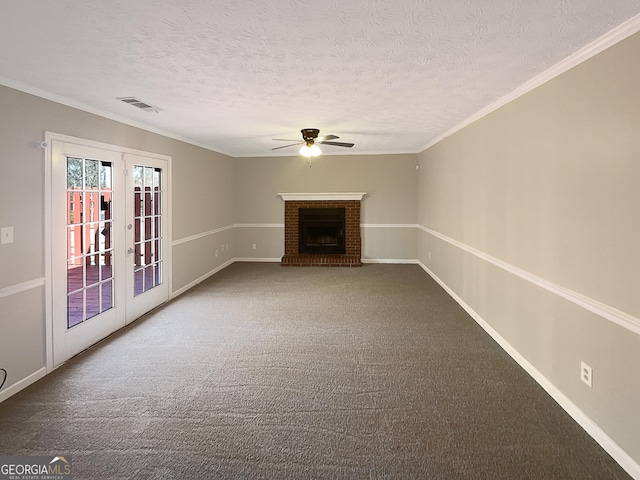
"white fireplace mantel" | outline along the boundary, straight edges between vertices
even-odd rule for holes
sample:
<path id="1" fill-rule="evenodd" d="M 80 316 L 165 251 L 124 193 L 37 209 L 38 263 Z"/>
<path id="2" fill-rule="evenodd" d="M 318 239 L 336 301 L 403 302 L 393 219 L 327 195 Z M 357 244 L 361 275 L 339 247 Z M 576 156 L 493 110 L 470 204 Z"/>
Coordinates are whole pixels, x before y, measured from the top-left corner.
<path id="1" fill-rule="evenodd" d="M 342 192 L 338 192 L 334 193 L 278 193 L 277 195 L 281 197 L 285 201 L 303 201 L 307 200 L 311 201 L 342 200 L 354 200 L 361 201 L 366 194 L 366 192 L 350 192 L 346 193 Z"/>

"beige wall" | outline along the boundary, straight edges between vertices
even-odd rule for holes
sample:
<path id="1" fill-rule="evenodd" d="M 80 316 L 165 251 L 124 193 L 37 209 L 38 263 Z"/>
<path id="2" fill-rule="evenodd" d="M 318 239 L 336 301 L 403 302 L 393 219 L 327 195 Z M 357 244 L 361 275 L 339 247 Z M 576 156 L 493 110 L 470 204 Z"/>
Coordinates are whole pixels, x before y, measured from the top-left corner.
<path id="1" fill-rule="evenodd" d="M 9 377 L 2 393 L 35 372 L 45 367 L 45 286 L 36 284 L 45 277 L 45 252 L 49 241 L 45 238 L 44 221 L 45 201 L 45 152 L 38 144 L 44 140 L 44 132 L 49 131 L 115 145 L 172 156 L 172 233 L 174 242 L 233 224 L 233 159 L 213 152 L 68 107 L 8 88 L 0 86 L 0 212 L 0 226 L 14 226 L 14 244 L 0 245 L 0 367 L 8 369 Z M 210 247 L 224 242 L 233 243 L 225 231 L 206 236 L 204 249 L 200 238 L 173 246 L 173 292 L 197 280 L 202 272 L 209 272 L 223 264 L 233 255 L 233 247 L 217 257 L 210 255 Z M 37 285 L 23 292 L 12 294 L 13 289 L 26 281 Z"/>
<path id="2" fill-rule="evenodd" d="M 365 227 L 362 231 L 364 259 L 374 259 L 415 260 L 417 235 L 415 228 L 401 228 L 389 227 L 394 224 L 415 225 L 417 220 L 417 193 L 418 177 L 416 169 L 418 158 L 416 154 L 395 155 L 325 155 L 312 161 L 311 168 L 306 160 L 298 156 L 280 157 L 236 158 L 236 224 L 284 224 L 284 202 L 276 193 L 359 192 L 367 192 L 362 202 L 361 222 L 365 224 L 378 225 L 378 227 Z M 235 231 L 240 257 L 280 258 L 284 254 L 283 230 L 271 227 L 259 228 L 244 227 Z M 257 252 L 250 248 L 257 242 Z"/>
<path id="3" fill-rule="evenodd" d="M 640 187 L 640 96 L 637 89 L 640 84 L 640 35 L 635 35 L 445 139 L 420 155 L 419 204 L 419 224 L 429 230 L 419 234 L 419 259 L 568 399 L 600 426 L 619 445 L 640 464 L 640 374 L 640 335 L 591 312 L 557 295 L 553 286 L 564 287 L 587 297 L 587 303 L 630 315 L 640 328 L 640 253 Z M 581 360 L 593 367 L 594 388 L 587 388 L 578 378 Z M 538 276 L 551 290 L 538 286 L 517 274 Z"/>

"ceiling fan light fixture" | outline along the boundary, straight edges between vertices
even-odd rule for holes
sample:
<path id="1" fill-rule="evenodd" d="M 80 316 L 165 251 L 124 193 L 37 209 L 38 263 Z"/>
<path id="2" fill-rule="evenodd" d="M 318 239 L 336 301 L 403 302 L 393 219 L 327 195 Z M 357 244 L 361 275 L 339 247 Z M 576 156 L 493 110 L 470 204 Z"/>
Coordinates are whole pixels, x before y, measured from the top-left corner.
<path id="1" fill-rule="evenodd" d="M 339 137 L 335 135 L 328 135 L 319 137 L 319 129 L 309 129 L 301 129 L 302 137 L 302 142 L 294 140 L 284 139 L 272 139 L 278 141 L 294 142 L 287 145 L 272 148 L 272 150 L 278 150 L 284 148 L 300 145 L 303 145 L 299 152 L 299 154 L 307 158 L 315 157 L 321 155 L 323 151 L 315 144 L 319 143 L 324 145 L 328 145 L 342 147 L 353 147 L 354 143 L 342 142 L 335 142 Z"/>
<path id="2" fill-rule="evenodd" d="M 302 156 L 307 157 L 314 157 L 318 156 L 322 153 L 320 149 L 317 145 L 313 144 L 309 145 L 305 144 L 301 148 L 299 152 Z"/>

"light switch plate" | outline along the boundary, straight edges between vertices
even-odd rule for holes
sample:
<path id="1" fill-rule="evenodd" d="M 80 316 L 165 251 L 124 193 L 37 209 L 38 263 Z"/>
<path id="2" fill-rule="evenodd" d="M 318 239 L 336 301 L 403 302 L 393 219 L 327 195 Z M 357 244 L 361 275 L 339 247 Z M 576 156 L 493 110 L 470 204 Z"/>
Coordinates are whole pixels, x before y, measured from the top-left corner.
<path id="1" fill-rule="evenodd" d="M 9 244 L 14 242 L 14 228 L 12 227 L 2 227 L 0 230 L 0 244 Z"/>

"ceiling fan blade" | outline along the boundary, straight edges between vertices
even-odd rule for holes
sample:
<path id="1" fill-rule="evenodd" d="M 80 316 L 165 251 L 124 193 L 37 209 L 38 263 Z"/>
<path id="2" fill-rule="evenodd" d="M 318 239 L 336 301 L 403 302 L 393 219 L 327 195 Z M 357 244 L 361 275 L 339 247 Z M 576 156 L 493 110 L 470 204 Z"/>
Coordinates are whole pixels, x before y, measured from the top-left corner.
<path id="1" fill-rule="evenodd" d="M 296 143 L 295 143 L 278 147 L 272 148 L 272 150 L 275 150 L 292 146 L 303 144 L 305 142 L 298 142 Z"/>
<path id="2" fill-rule="evenodd" d="M 323 141 L 318 143 L 329 145 L 344 147 L 349 147 L 349 148 L 354 146 L 354 143 L 339 142 L 327 141 Z"/>
<path id="3" fill-rule="evenodd" d="M 284 141 L 295 142 L 299 142 L 299 140 L 297 139 L 271 139 L 274 141 Z"/>
<path id="4" fill-rule="evenodd" d="M 322 137 L 321 138 L 321 142 L 333 140 L 338 139 L 339 137 L 335 135 L 327 135 Z"/>

